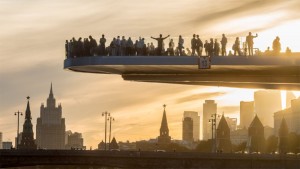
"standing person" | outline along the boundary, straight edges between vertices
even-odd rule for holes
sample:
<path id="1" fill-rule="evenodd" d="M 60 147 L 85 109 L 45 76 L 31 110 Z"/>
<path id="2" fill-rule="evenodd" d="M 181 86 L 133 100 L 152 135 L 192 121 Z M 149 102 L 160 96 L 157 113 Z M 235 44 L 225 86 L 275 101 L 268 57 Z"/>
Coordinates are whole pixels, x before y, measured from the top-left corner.
<path id="1" fill-rule="evenodd" d="M 110 56 L 116 56 L 116 38 L 113 38 L 112 42 L 110 44 Z"/>
<path id="2" fill-rule="evenodd" d="M 202 56 L 202 53 L 203 43 L 199 37 L 199 35 L 197 35 L 196 44 L 196 51 L 198 55 L 198 56 Z"/>
<path id="3" fill-rule="evenodd" d="M 220 50 L 220 45 L 217 40 L 218 39 L 215 39 L 214 48 L 214 54 L 215 56 L 219 56 Z"/>
<path id="4" fill-rule="evenodd" d="M 90 35 L 89 37 L 90 41 L 90 51 L 89 51 L 91 56 L 95 56 L 94 55 L 97 45 L 97 43 L 95 39 L 92 39 L 94 38 Z"/>
<path id="5" fill-rule="evenodd" d="M 170 56 L 174 56 L 174 43 L 172 38 L 169 43 L 169 47 L 168 52 Z"/>
<path id="6" fill-rule="evenodd" d="M 84 48 L 82 40 L 82 38 L 80 37 L 77 42 L 78 44 L 78 57 L 82 57 L 83 56 Z"/>
<path id="7" fill-rule="evenodd" d="M 210 43 L 208 45 L 208 56 L 211 58 L 213 56 L 214 50 L 214 42 L 212 37 L 210 40 Z"/>
<path id="8" fill-rule="evenodd" d="M 256 34 L 256 36 L 252 36 L 252 34 L 250 31 L 249 34 L 246 38 L 246 42 L 248 47 L 249 55 L 249 56 L 253 56 L 253 45 L 254 43 L 253 39 L 259 36 Z"/>
<path id="9" fill-rule="evenodd" d="M 100 55 L 105 55 L 105 50 L 106 46 L 105 48 L 106 39 L 104 34 L 102 34 L 102 38 L 101 36 L 99 43 L 100 43 Z"/>
<path id="10" fill-rule="evenodd" d="M 90 45 L 88 39 L 89 38 L 84 38 L 83 46 L 84 48 L 84 53 L 83 51 L 84 55 L 85 56 L 89 56 L 90 47 L 88 46 Z"/>
<path id="11" fill-rule="evenodd" d="M 197 43 L 196 40 L 196 36 L 197 35 L 193 34 L 193 38 L 191 40 L 191 47 L 192 51 L 191 56 L 194 56 L 195 54 L 196 47 Z"/>
<path id="12" fill-rule="evenodd" d="M 207 40 L 205 40 L 205 42 L 204 47 L 206 56 L 208 56 L 209 46 L 209 44 Z"/>
<path id="13" fill-rule="evenodd" d="M 240 46 L 240 42 L 239 37 L 236 37 L 235 43 L 234 43 L 233 47 L 234 53 L 234 55 L 235 57 L 237 53 L 239 57 L 241 55 Z"/>
<path id="14" fill-rule="evenodd" d="M 126 55 L 131 56 L 133 55 L 133 47 L 134 49 L 133 40 L 132 42 L 131 37 L 129 37 L 126 44 Z"/>
<path id="15" fill-rule="evenodd" d="M 162 37 L 162 34 L 159 34 L 161 35 L 157 38 L 155 38 L 151 36 L 151 38 L 157 40 L 158 45 L 157 46 L 157 55 L 160 56 L 162 55 L 163 45 L 163 40 L 169 37 L 171 35 L 165 36 L 167 37 Z"/>
<path id="16" fill-rule="evenodd" d="M 179 35 L 179 39 L 178 44 L 179 55 L 182 56 L 182 51 L 184 48 L 183 43 L 184 45 L 184 40 L 181 35 Z"/>
<path id="17" fill-rule="evenodd" d="M 273 47 L 272 45 L 274 53 L 274 54 L 278 56 L 280 54 L 281 48 L 280 38 L 277 36 L 275 40 L 273 42 Z"/>
<path id="18" fill-rule="evenodd" d="M 222 50 L 221 48 L 221 54 L 222 56 L 226 56 L 227 54 L 226 49 L 227 41 L 227 37 L 226 39 L 225 34 L 222 34 L 221 46 Z"/>
<path id="19" fill-rule="evenodd" d="M 69 48 L 69 44 L 68 40 L 66 40 L 65 45 L 65 54 L 66 58 L 69 58 L 69 53 L 70 55 Z"/>
<path id="20" fill-rule="evenodd" d="M 126 54 L 126 50 L 127 42 L 124 35 L 123 37 L 122 35 L 121 46 L 121 56 L 125 56 Z"/>
<path id="21" fill-rule="evenodd" d="M 153 42 L 151 42 L 150 47 L 150 56 L 156 55 L 155 54 L 155 48 Z"/>
<path id="22" fill-rule="evenodd" d="M 117 36 L 117 38 L 115 42 L 116 46 L 116 56 L 120 56 L 121 54 L 121 43 L 120 36 Z"/>

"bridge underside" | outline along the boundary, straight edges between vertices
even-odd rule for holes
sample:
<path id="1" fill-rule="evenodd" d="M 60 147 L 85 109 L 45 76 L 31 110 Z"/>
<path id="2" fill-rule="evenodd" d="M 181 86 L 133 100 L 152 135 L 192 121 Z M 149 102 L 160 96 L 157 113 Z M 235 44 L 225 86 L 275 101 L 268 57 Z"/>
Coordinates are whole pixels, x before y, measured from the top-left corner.
<path id="1" fill-rule="evenodd" d="M 267 59 L 263 58 L 247 58 L 217 57 L 213 58 L 211 68 L 209 69 L 198 69 L 198 57 L 173 57 L 167 56 L 155 57 L 145 56 L 143 57 L 91 57 L 67 59 L 65 61 L 65 68 L 73 71 L 80 72 L 107 74 L 117 74 L 122 76 L 124 80 L 144 82 L 166 83 L 192 85 L 219 86 L 243 88 L 258 88 L 271 89 L 294 90 L 300 90 L 300 65 L 297 60 L 293 60 L 284 58 Z"/>

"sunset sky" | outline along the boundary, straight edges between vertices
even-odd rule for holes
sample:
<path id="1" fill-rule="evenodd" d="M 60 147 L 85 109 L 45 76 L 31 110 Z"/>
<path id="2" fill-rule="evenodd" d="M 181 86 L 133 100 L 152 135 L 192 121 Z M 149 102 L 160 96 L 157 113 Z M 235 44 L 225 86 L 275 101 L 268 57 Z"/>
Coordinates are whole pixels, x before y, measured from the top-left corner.
<path id="1" fill-rule="evenodd" d="M 94 149 L 100 141 L 104 139 L 104 119 L 100 113 L 107 111 L 111 113 L 115 119 L 113 126 L 113 134 L 118 141 L 135 140 L 154 138 L 158 136 L 163 109 L 162 105 L 167 104 L 167 115 L 171 137 L 175 139 L 181 139 L 182 118 L 184 110 L 199 111 L 202 119 L 202 105 L 205 99 L 215 99 L 218 104 L 218 112 L 233 117 L 238 117 L 240 100 L 248 101 L 253 100 L 253 89 L 240 89 L 216 87 L 173 85 L 123 81 L 121 77 L 116 75 L 106 75 L 77 73 L 63 70 L 64 50 L 64 43 L 67 39 L 92 36 L 98 40 L 104 32 L 108 40 L 119 35 L 135 37 L 143 36 L 147 39 L 151 36 L 166 35 L 170 34 L 175 40 L 178 35 L 183 35 L 186 39 L 185 44 L 186 48 L 191 44 L 189 39 L 194 33 L 199 34 L 201 39 L 205 40 L 211 37 L 220 39 L 223 32 L 229 37 L 229 49 L 232 44 L 233 39 L 238 36 L 244 40 L 249 31 L 259 34 L 254 45 L 263 51 L 271 45 L 276 36 L 280 36 L 283 50 L 288 46 L 294 51 L 300 51 L 300 0 L 200 0 L 153 0 L 149 1 L 143 0 L 91 0 L 87 1 L 79 0 L 42 0 L 38 1 L 32 0 L 23 1 L 19 0 L 0 0 L 0 101 L 0 130 L 3 134 L 3 141 L 13 141 L 16 134 L 17 119 L 13 113 L 19 110 L 24 112 L 26 107 L 26 96 L 30 96 L 33 123 L 35 132 L 36 119 L 40 116 L 39 108 L 41 103 L 45 103 L 48 96 L 51 82 L 53 82 L 54 95 L 58 103 L 62 103 L 63 115 L 66 119 L 66 129 L 83 133 L 84 143 L 87 147 L 93 146 Z M 23 125 L 23 116 L 21 121 Z"/>

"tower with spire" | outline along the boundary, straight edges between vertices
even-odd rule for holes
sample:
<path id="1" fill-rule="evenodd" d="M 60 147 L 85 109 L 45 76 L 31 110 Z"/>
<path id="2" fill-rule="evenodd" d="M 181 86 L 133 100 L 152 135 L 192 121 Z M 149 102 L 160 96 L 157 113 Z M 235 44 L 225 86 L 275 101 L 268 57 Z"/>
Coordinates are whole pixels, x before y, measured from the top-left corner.
<path id="1" fill-rule="evenodd" d="M 53 149 L 65 149 L 66 142 L 65 139 L 65 120 L 62 116 L 62 107 L 60 104 L 56 107 L 56 100 L 54 97 L 52 83 L 51 83 L 49 96 L 48 96 L 46 105 L 42 104 L 40 108 L 40 116 L 37 120 L 36 132 L 37 138 L 37 144 L 38 148 Z"/>
<path id="2" fill-rule="evenodd" d="M 23 125 L 23 129 L 21 142 L 18 146 L 19 149 L 37 149 L 37 145 L 35 143 L 34 139 L 34 135 L 32 127 L 33 126 L 31 122 L 31 113 L 29 100 L 30 98 L 28 95 L 27 100 L 27 106 L 25 116 L 25 121 Z"/>
<path id="3" fill-rule="evenodd" d="M 230 127 L 229 127 L 224 115 L 225 114 L 223 114 L 217 128 L 217 132 L 216 136 L 217 142 L 217 150 L 223 152 L 227 153 L 231 152 L 231 148 L 230 131 Z"/>
<path id="4" fill-rule="evenodd" d="M 169 130 L 167 120 L 166 112 L 165 108 L 166 110 L 166 105 L 163 105 L 164 108 L 163 115 L 161 123 L 160 131 L 160 135 L 158 137 L 158 143 L 161 144 L 167 144 L 171 143 L 171 137 L 169 135 Z"/>
<path id="5" fill-rule="evenodd" d="M 250 125 L 248 129 L 248 135 L 247 148 L 248 152 L 252 153 L 253 152 L 263 152 L 265 147 L 264 129 L 264 127 L 257 115 L 256 115 Z"/>
<path id="6" fill-rule="evenodd" d="M 282 154 L 287 153 L 288 149 L 288 138 L 289 130 L 285 119 L 283 116 L 281 123 L 278 134 L 279 138 L 278 148 L 279 152 L 280 153 Z"/>

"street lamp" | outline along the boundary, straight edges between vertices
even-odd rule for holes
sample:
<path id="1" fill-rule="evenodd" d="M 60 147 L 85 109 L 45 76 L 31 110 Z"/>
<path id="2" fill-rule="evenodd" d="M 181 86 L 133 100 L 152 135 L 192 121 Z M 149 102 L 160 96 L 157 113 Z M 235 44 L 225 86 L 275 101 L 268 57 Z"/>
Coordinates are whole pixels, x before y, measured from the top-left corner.
<path id="1" fill-rule="evenodd" d="M 217 148 L 216 143 L 216 126 L 217 118 L 221 116 L 219 115 L 215 113 L 216 114 L 212 114 L 211 117 L 213 118 L 209 119 L 209 122 L 211 122 L 212 128 L 212 137 L 211 135 L 212 139 L 212 152 L 216 152 L 216 146 Z"/>
<path id="2" fill-rule="evenodd" d="M 106 138 L 107 134 L 106 135 L 107 131 L 107 116 L 110 116 L 110 113 L 106 112 L 103 112 L 102 115 L 103 116 L 105 117 L 105 150 L 107 150 L 107 149 L 106 145 L 107 147 L 106 143 L 107 144 L 106 140 L 107 136 Z"/>
<path id="3" fill-rule="evenodd" d="M 23 115 L 21 111 L 20 113 L 18 109 L 18 112 L 16 112 L 13 114 L 17 116 L 17 138 L 16 149 L 18 149 L 19 139 L 19 116 L 21 115 L 22 116 Z"/>
<path id="4" fill-rule="evenodd" d="M 108 119 L 109 123 L 110 121 L 110 125 L 109 138 L 109 151 L 110 149 L 111 145 L 110 147 L 111 139 L 111 131 L 112 125 L 112 121 L 114 121 L 114 118 L 110 116 Z"/>

